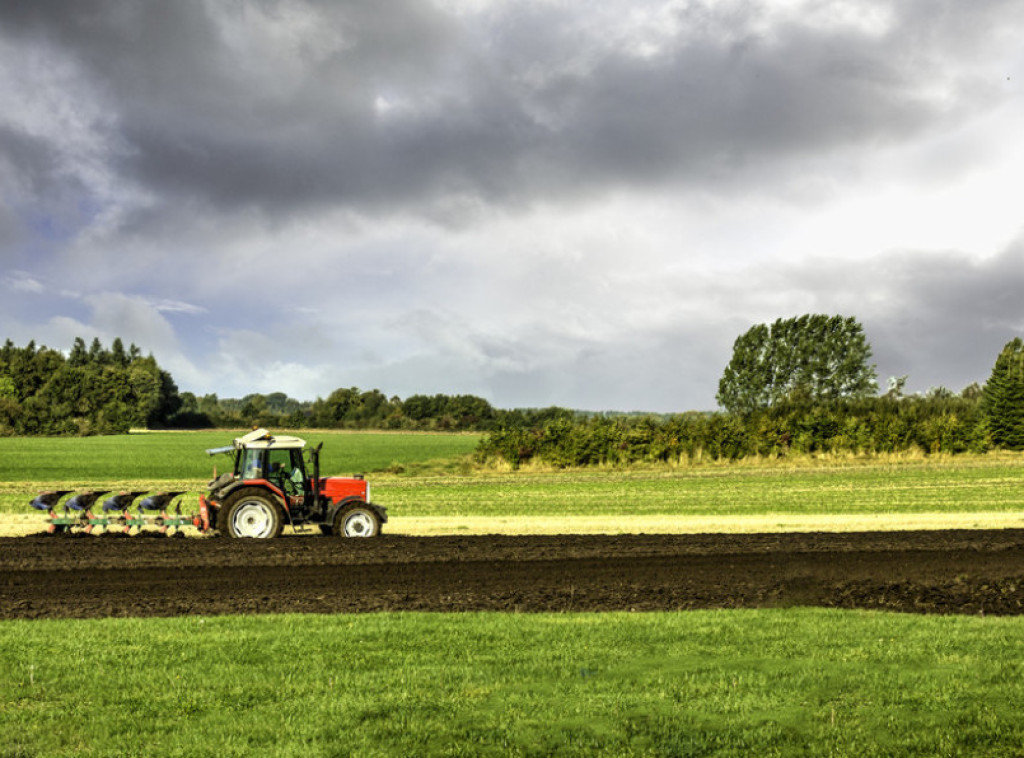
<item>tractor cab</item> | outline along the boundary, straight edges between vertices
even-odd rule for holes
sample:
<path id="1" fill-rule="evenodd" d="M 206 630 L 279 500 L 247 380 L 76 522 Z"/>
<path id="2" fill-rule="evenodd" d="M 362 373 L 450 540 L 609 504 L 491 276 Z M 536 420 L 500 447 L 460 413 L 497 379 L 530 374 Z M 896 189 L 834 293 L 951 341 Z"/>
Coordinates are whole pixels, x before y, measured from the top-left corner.
<path id="1" fill-rule="evenodd" d="M 265 445 L 260 446 L 252 445 L 240 450 L 236 460 L 236 468 L 235 475 L 242 480 L 266 480 L 273 484 L 290 497 L 301 497 L 308 494 L 310 488 L 302 452 L 304 441 L 296 438 L 275 438 L 273 446 Z"/>
<path id="2" fill-rule="evenodd" d="M 311 506 L 314 502 L 314 481 L 308 473 L 303 453 L 306 443 L 302 438 L 282 435 L 273 436 L 264 429 L 258 429 L 236 439 L 233 445 L 207 450 L 208 454 L 225 453 L 234 453 L 234 467 L 230 478 L 231 482 L 256 484 L 267 483 L 276 489 L 290 510 L 294 509 L 303 510 L 303 506 Z M 306 451 L 315 455 L 319 450 Z M 319 468 L 314 464 L 311 468 Z"/>

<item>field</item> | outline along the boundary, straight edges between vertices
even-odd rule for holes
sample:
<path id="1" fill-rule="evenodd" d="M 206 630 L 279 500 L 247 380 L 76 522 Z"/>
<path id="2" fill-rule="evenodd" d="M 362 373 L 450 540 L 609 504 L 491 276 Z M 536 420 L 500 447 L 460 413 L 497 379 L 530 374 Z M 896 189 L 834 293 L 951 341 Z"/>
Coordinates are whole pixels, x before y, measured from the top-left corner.
<path id="1" fill-rule="evenodd" d="M 246 431 L 215 431 L 134 433 L 127 435 L 74 438 L 0 438 L 0 482 L 70 481 L 101 482 L 145 479 L 159 481 L 193 481 L 196 487 L 208 481 L 214 464 L 223 472 L 230 459 L 225 455 L 209 456 L 203 451 L 230 444 L 233 438 Z M 317 431 L 304 430 L 294 433 L 314 444 L 324 442 L 321 459 L 323 469 L 336 474 L 386 470 L 391 467 L 411 467 L 425 462 L 447 459 L 473 452 L 480 434 L 451 434 Z"/>
<path id="2" fill-rule="evenodd" d="M 369 472 L 375 497 L 393 516 L 383 539 L 366 542 L 297 535 L 270 542 L 80 536 L 0 538 L 0 724 L 0 756 L 137 754 L 402 755 L 983 755 L 1024 753 L 1022 658 L 1024 634 L 1024 529 L 806 532 L 806 524 L 891 529 L 924 522 L 931 526 L 1024 526 L 1024 455 L 803 461 L 572 471 L 500 471 L 475 467 L 466 457 L 477 441 L 471 436 L 323 433 L 328 472 Z M 130 482 L 201 492 L 212 463 L 201 451 L 232 436 L 182 433 L 85 440 L 1 440 L 0 506 L 12 519 L 35 491 L 62 483 L 77 488 Z M 497 536 L 495 532 L 576 531 L 581 524 L 608 535 Z M 654 523 L 668 528 L 647 531 L 757 531 L 762 534 L 637 534 Z M 51 455 L 47 469 L 34 467 L 41 453 Z"/>
<path id="3" fill-rule="evenodd" d="M 0 754 L 8 756 L 64 755 L 309 756 L 364 755 L 679 755 L 758 756 L 1019 755 L 1024 747 L 1024 724 L 1019 715 L 1024 699 L 1024 618 L 935 617 L 814 609 L 786 610 L 587 614 L 400 614 L 235 616 L 0 623 Z"/>
<path id="4" fill-rule="evenodd" d="M 658 535 L 585 535 L 412 537 L 388 535 L 372 540 L 350 540 L 296 535 L 265 543 L 222 539 L 164 539 L 122 536 L 30 537 L 0 539 L 0 619 L 84 618 L 308 612 L 321 613 L 384 611 L 635 611 L 811 605 L 828 607 L 1015 616 L 1024 612 L 1024 530 L 929 530 L 918 532 Z"/>
<path id="5" fill-rule="evenodd" d="M 394 521 L 390 527 L 406 533 L 610 531 L 674 531 L 686 522 L 706 528 L 768 529 L 819 528 L 831 522 L 851 528 L 884 528 L 893 523 L 902 526 L 1024 526 L 1024 458 L 1021 454 L 869 460 L 803 460 L 794 464 L 767 462 L 725 465 L 659 466 L 627 470 L 537 471 L 504 472 L 474 467 L 468 459 L 479 437 L 473 435 L 314 432 L 307 435 L 312 442 L 324 441 L 322 470 L 326 473 L 369 473 L 375 501 L 388 507 Z M 202 451 L 230 440 L 232 432 L 158 433 L 87 439 L 0 439 L 0 514 L 27 514 L 26 504 L 38 490 L 58 488 L 145 488 L 202 492 L 216 462 L 221 472 L 228 463 L 226 456 L 208 457 Z"/>
<path id="6" fill-rule="evenodd" d="M 203 451 L 225 445 L 243 432 L 203 431 L 199 432 L 161 432 L 102 437 L 74 438 L 0 438 L 0 513 L 25 513 L 27 503 L 39 490 L 78 488 L 185 490 L 196 495 L 204 491 L 215 467 L 221 473 L 232 464 L 227 455 L 209 456 Z M 324 443 L 321 458 L 323 473 L 348 474 L 380 471 L 415 471 L 423 465 L 457 468 L 476 447 L 479 434 L 451 434 L 358 432 L 301 432 L 311 444 Z"/>

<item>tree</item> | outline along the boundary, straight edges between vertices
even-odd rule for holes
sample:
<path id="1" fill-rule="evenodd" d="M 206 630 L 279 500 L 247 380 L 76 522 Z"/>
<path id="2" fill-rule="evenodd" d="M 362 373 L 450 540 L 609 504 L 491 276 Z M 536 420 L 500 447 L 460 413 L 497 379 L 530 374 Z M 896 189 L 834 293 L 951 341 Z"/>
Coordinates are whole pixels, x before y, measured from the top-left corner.
<path id="1" fill-rule="evenodd" d="M 805 401 L 814 404 L 846 398 L 868 397 L 877 391 L 875 365 L 867 363 L 872 353 L 861 326 L 854 318 L 813 314 L 754 326 L 735 340 L 732 358 L 720 380 L 717 400 L 727 411 L 742 413 L 772 407 L 785 402 Z"/>
<path id="2" fill-rule="evenodd" d="M 1024 342 L 1020 338 L 1016 338 L 1005 345 L 997 358 L 990 377 L 983 390 L 981 405 L 983 413 L 988 423 L 989 432 L 993 443 L 997 446 L 1015 450 L 1024 449 Z"/>
<path id="3" fill-rule="evenodd" d="M 102 365 L 109 362 L 109 353 L 103 348 L 98 336 L 91 343 L 88 353 L 88 361 L 95 365 Z"/>
<path id="4" fill-rule="evenodd" d="M 129 357 L 123 346 L 123 342 L 120 337 L 116 337 L 112 343 L 110 353 L 112 365 L 122 368 L 126 367 L 129 363 Z"/>
<path id="5" fill-rule="evenodd" d="M 75 367 L 80 367 L 86 365 L 89 361 L 89 354 L 84 341 L 82 337 L 76 337 L 70 352 L 68 359 L 68 365 Z"/>

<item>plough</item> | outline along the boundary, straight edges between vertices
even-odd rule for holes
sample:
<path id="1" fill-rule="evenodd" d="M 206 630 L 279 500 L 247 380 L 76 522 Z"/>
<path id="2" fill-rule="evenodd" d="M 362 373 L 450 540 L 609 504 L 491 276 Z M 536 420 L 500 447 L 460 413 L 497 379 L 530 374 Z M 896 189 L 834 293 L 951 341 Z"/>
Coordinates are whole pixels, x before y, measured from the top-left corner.
<path id="1" fill-rule="evenodd" d="M 93 533 L 97 527 L 103 527 L 106 532 L 130 534 L 132 529 L 155 528 L 157 533 L 179 535 L 183 527 L 193 527 L 204 533 L 211 528 L 209 512 L 204 498 L 200 498 L 200 514 L 187 515 L 182 513 L 180 499 L 173 503 L 184 491 L 152 493 L 138 504 L 136 512 L 131 511 L 133 503 L 148 491 L 119 492 L 103 501 L 100 514 L 93 511 L 101 496 L 111 494 L 109 490 L 96 490 L 73 493 L 70 489 L 41 492 L 30 504 L 35 509 L 47 512 L 48 533 L 61 534 L 73 532 Z M 60 501 L 67 495 L 72 495 L 61 506 Z"/>

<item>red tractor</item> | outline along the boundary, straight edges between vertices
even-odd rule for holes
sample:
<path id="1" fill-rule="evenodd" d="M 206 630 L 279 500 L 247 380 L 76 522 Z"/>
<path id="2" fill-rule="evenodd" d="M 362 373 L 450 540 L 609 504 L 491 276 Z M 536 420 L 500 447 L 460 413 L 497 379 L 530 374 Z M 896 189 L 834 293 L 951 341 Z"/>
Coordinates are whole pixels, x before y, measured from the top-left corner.
<path id="1" fill-rule="evenodd" d="M 209 495 L 200 495 L 200 506 L 204 521 L 230 537 L 271 538 L 278 536 L 287 522 L 294 526 L 317 525 L 323 533 L 355 537 L 371 537 L 379 535 L 387 517 L 386 508 L 370 503 L 370 487 L 361 475 L 350 477 L 320 477 L 319 454 L 322 444 L 307 449 L 305 440 L 290 436 L 274 436 L 264 429 L 257 429 L 233 441 L 233 445 L 207 450 L 210 455 L 224 453 L 233 455 L 233 471 L 217 477 L 209 483 Z"/>

